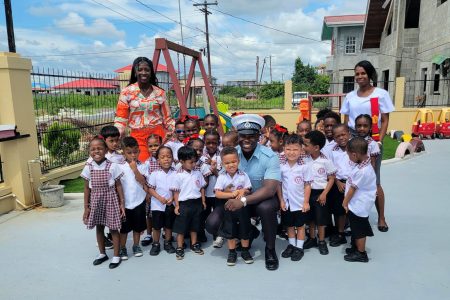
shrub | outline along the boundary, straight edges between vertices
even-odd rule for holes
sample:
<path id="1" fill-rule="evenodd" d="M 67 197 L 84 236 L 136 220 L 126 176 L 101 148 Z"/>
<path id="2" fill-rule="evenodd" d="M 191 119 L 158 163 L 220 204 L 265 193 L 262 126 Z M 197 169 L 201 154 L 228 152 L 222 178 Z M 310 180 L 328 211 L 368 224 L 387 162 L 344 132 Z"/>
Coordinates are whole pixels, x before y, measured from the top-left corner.
<path id="1" fill-rule="evenodd" d="M 79 128 L 76 127 L 69 123 L 65 122 L 54 122 L 48 129 L 43 138 L 43 144 L 46 149 L 48 149 L 50 156 L 54 158 L 64 162 L 68 160 L 71 154 L 75 151 L 79 149 L 79 142 L 81 135 Z"/>

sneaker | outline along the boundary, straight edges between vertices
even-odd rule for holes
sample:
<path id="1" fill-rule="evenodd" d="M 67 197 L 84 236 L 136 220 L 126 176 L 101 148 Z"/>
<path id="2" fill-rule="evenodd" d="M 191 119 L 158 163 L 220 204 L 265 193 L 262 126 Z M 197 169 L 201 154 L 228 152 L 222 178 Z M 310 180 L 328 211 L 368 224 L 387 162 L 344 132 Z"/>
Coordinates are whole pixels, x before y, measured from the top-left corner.
<path id="1" fill-rule="evenodd" d="M 343 244 L 346 244 L 347 242 L 346 238 L 343 234 L 339 234 L 334 236 L 330 239 L 330 246 L 333 247 L 337 247 Z"/>
<path id="2" fill-rule="evenodd" d="M 142 257 L 143 255 L 143 253 L 141 247 L 138 245 L 134 245 L 132 248 L 133 252 L 135 257 Z"/>
<path id="3" fill-rule="evenodd" d="M 317 238 L 308 238 L 305 242 L 303 246 L 303 249 L 309 249 L 314 247 L 318 247 L 317 240 Z"/>
<path id="4" fill-rule="evenodd" d="M 294 246 L 290 244 L 289 244 L 286 249 L 282 252 L 281 256 L 284 258 L 288 258 L 292 256 L 293 252 L 294 252 L 295 246 Z"/>
<path id="5" fill-rule="evenodd" d="M 350 254 L 356 251 L 357 251 L 356 247 L 352 245 L 351 247 L 345 249 L 346 254 Z"/>
<path id="6" fill-rule="evenodd" d="M 300 261 L 304 255 L 304 250 L 301 248 L 293 247 L 295 248 L 293 252 L 291 257 L 291 261 Z"/>
<path id="7" fill-rule="evenodd" d="M 141 245 L 144 247 L 146 247 L 150 245 L 151 243 L 152 245 L 153 239 L 150 235 L 148 235 L 141 241 Z"/>
<path id="8" fill-rule="evenodd" d="M 120 251 L 119 256 L 121 259 L 122 260 L 128 260 L 128 257 L 127 250 L 124 246 L 124 248 L 121 248 Z"/>
<path id="9" fill-rule="evenodd" d="M 319 253 L 322 255 L 328 255 L 329 253 L 328 246 L 327 248 L 327 243 L 324 241 L 319 241 L 318 244 Z"/>
<path id="10" fill-rule="evenodd" d="M 185 254 L 184 252 L 184 248 L 180 247 L 178 247 L 175 252 L 176 254 L 176 258 L 177 260 L 181 260 L 183 259 Z"/>
<path id="11" fill-rule="evenodd" d="M 110 240 L 109 235 L 105 235 L 104 239 L 105 243 L 105 249 L 113 249 L 113 243 L 111 239 Z"/>
<path id="12" fill-rule="evenodd" d="M 252 264 L 254 262 L 253 258 L 250 253 L 248 249 L 249 248 L 243 248 L 243 250 L 241 252 L 241 256 L 245 263 L 248 264 Z"/>
<path id="13" fill-rule="evenodd" d="M 214 240 L 213 245 L 213 247 L 216 248 L 222 248 L 222 247 L 224 243 L 224 238 L 219 236 Z"/>
<path id="14" fill-rule="evenodd" d="M 157 256 L 160 252 L 160 243 L 154 243 L 153 242 L 152 247 L 149 253 L 152 256 Z"/>
<path id="15" fill-rule="evenodd" d="M 228 266 L 232 266 L 236 265 L 237 258 L 237 254 L 236 250 L 234 251 L 229 251 L 227 260 L 227 264 Z"/>
<path id="16" fill-rule="evenodd" d="M 175 253 L 176 250 L 175 249 L 173 246 L 171 241 L 165 241 L 164 244 L 164 249 L 168 254 L 172 254 Z"/>
<path id="17" fill-rule="evenodd" d="M 204 254 L 204 252 L 201 248 L 201 247 L 200 243 L 196 242 L 198 243 L 192 244 L 190 248 L 193 252 L 197 254 L 202 255 Z"/>
<path id="18" fill-rule="evenodd" d="M 367 263 L 369 260 L 366 252 L 360 252 L 355 250 L 355 251 L 351 253 L 344 256 L 344 260 L 350 262 L 363 262 Z"/>

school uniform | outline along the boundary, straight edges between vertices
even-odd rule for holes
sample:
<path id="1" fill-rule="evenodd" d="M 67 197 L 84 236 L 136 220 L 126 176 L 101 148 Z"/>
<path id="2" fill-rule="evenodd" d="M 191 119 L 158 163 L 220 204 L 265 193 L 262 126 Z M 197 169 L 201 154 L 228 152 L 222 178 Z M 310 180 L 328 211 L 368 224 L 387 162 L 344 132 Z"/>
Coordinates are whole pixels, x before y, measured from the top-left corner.
<path id="1" fill-rule="evenodd" d="M 370 158 L 361 163 L 356 165 L 349 176 L 346 185 L 345 193 L 347 194 L 350 188 L 351 187 L 355 188 L 355 192 L 348 205 L 349 212 L 348 215 L 353 239 L 363 238 L 367 236 L 373 236 L 373 232 L 368 219 L 371 210 L 375 202 L 377 189 L 376 184 L 376 176 L 370 162 Z"/>
<path id="2" fill-rule="evenodd" d="M 333 149 L 337 144 L 334 140 L 328 141 L 330 140 L 326 139 L 326 142 L 324 146 L 321 150 L 321 151 L 327 158 L 331 160 L 331 152 Z"/>
<path id="3" fill-rule="evenodd" d="M 174 222 L 173 231 L 179 234 L 184 234 L 188 231 L 198 231 L 200 223 L 200 213 L 203 211 L 201 195 L 201 189 L 206 186 L 206 182 L 201 172 L 195 169 L 190 172 L 180 169 L 175 175 L 170 190 L 173 192 L 179 192 L 178 200 L 179 206 L 179 215 L 177 215 Z"/>
<path id="4" fill-rule="evenodd" d="M 297 162 L 291 167 L 286 159 L 280 163 L 282 186 L 282 190 L 283 196 L 287 210 L 281 212 L 282 224 L 287 227 L 300 227 L 310 221 L 310 214 L 302 212 L 304 200 L 304 189 L 306 185 L 311 185 L 313 178 L 311 170 L 307 165 L 303 159 L 299 158 Z"/>
<path id="5" fill-rule="evenodd" d="M 351 162 L 347 153 L 344 149 L 343 151 L 340 146 L 336 144 L 333 148 L 331 152 L 331 159 L 333 163 L 337 169 L 336 175 L 336 179 L 344 183 L 346 182 L 355 164 Z M 340 192 L 336 184 L 333 184 L 333 186 L 329 193 L 331 201 L 330 202 L 330 212 L 336 216 L 340 216 L 345 215 L 345 210 L 342 206 L 343 201 L 344 197 L 344 193 Z"/>
<path id="6" fill-rule="evenodd" d="M 327 197 L 326 202 L 323 206 L 317 201 L 320 195 L 324 190 L 328 183 L 328 177 L 336 174 L 337 170 L 333 163 L 326 156 L 321 153 L 317 159 L 313 159 L 310 155 L 305 160 L 312 173 L 313 179 L 311 186 L 312 187 L 310 200 L 311 214 L 315 221 L 316 225 L 320 226 L 329 225 L 330 216 L 328 200 L 328 194 Z"/>
<path id="7" fill-rule="evenodd" d="M 107 151 L 106 155 L 105 153 L 105 158 L 109 160 L 109 161 L 113 163 L 120 164 L 124 162 L 125 160 L 124 156 L 118 152 L 116 151 L 111 152 Z M 89 157 L 87 161 L 87 163 L 89 163 L 93 162 L 93 161 L 92 157 Z"/>
<path id="8" fill-rule="evenodd" d="M 120 209 L 119 200 L 116 189 L 115 184 L 124 174 L 117 165 L 106 159 L 100 165 L 93 161 L 86 164 L 82 171 L 80 176 L 89 182 L 90 193 L 89 202 L 90 213 L 87 222 L 87 228 L 91 229 L 98 225 L 102 225 L 107 227 L 111 230 L 118 230 L 121 228 Z"/>
<path id="9" fill-rule="evenodd" d="M 141 232 L 146 229 L 146 201 L 145 203 L 146 193 L 143 186 L 135 180 L 135 174 L 127 162 L 118 165 L 124 174 L 121 178 L 125 201 L 125 220 L 122 224 L 121 233 L 129 233 L 130 231 Z M 145 177 L 148 176 L 148 166 L 138 161 L 137 166 L 138 172 Z"/>
<path id="10" fill-rule="evenodd" d="M 246 240 L 250 238 L 250 231 L 251 225 L 248 207 L 242 207 L 241 209 L 234 211 L 224 210 L 224 218 L 221 226 L 219 230 L 219 236 L 229 239 L 234 238 L 238 238 Z M 245 189 L 250 191 L 252 189 L 252 185 L 250 179 L 246 173 L 240 170 L 238 170 L 232 178 L 227 172 L 219 174 L 214 189 L 216 191 L 225 191 L 227 187 L 231 187 L 231 192 L 238 190 Z M 223 203 L 225 203 L 226 199 L 220 199 Z"/>
<path id="11" fill-rule="evenodd" d="M 209 165 L 208 165 L 204 163 L 200 160 L 198 160 L 194 168 L 194 170 L 198 171 L 205 177 L 203 178 L 207 178 L 212 174 L 210 169 Z M 182 166 L 181 162 L 178 162 L 174 167 L 177 172 L 181 170 L 182 170 Z"/>
<path id="12" fill-rule="evenodd" d="M 165 146 L 169 147 L 172 151 L 174 161 L 177 162 L 178 162 L 178 150 L 185 145 L 177 139 L 176 139 L 172 141 L 168 141 L 165 145 Z"/>
<path id="13" fill-rule="evenodd" d="M 175 218 L 174 205 L 167 205 L 162 203 L 153 196 L 151 199 L 151 205 L 152 225 L 155 230 L 161 230 L 161 228 L 172 229 Z M 149 177 L 147 182 L 150 188 L 154 189 L 156 193 L 165 198 L 172 198 L 173 194 L 169 187 L 168 183 L 172 182 L 176 173 L 174 168 L 170 168 L 167 173 L 161 169 L 153 172 Z"/>
<path id="14" fill-rule="evenodd" d="M 375 168 L 376 180 L 376 184 L 379 185 L 380 183 L 380 172 L 382 156 L 382 152 L 380 147 L 378 143 L 369 136 L 365 137 L 365 139 L 368 143 L 368 153 L 367 153 L 371 158 L 374 157 L 376 158 Z"/>

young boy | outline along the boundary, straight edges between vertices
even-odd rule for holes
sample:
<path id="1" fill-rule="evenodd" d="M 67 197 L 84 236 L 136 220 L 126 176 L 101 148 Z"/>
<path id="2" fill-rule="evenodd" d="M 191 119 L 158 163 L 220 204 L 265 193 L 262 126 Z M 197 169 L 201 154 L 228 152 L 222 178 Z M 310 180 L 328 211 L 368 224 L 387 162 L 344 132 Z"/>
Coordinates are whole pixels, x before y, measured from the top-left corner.
<path id="1" fill-rule="evenodd" d="M 330 238 L 330 246 L 335 247 L 348 243 L 344 234 L 345 222 L 345 211 L 342 206 L 344 197 L 345 185 L 349 175 L 353 167 L 346 150 L 347 145 L 350 139 L 350 134 L 348 126 L 344 124 L 338 124 L 333 127 L 333 134 L 336 145 L 331 152 L 331 159 L 334 165 L 337 169 L 335 182 L 329 194 L 330 196 L 330 212 L 333 214 L 336 228 L 338 232 Z"/>
<path id="2" fill-rule="evenodd" d="M 221 145 L 223 148 L 228 147 L 236 147 L 238 144 L 238 133 L 235 131 L 229 131 L 225 133 L 222 138 L 222 145 Z"/>
<path id="3" fill-rule="evenodd" d="M 309 249 L 313 247 L 318 247 L 320 254 L 325 255 L 329 253 L 325 239 L 325 229 L 329 222 L 330 218 L 327 200 L 328 194 L 334 183 L 335 175 L 337 170 L 331 161 L 322 154 L 321 150 L 325 144 L 325 137 L 323 133 L 315 130 L 310 132 L 305 135 L 303 148 L 308 155 L 305 160 L 312 172 L 313 180 L 311 187 L 310 207 L 311 207 L 312 220 L 309 225 L 309 238 L 304 244 L 304 249 Z M 318 230 L 319 242 L 317 243 L 315 232 L 315 225 L 318 225 Z"/>
<path id="4" fill-rule="evenodd" d="M 122 260 L 127 260 L 128 256 L 126 246 L 127 236 L 129 232 L 133 231 L 133 245 L 132 249 L 135 257 L 140 257 L 143 255 L 142 250 L 139 245 L 140 236 L 146 228 L 146 200 L 147 191 L 146 180 L 144 176 L 148 174 L 148 166 L 140 162 L 138 159 L 140 152 L 138 142 L 132 137 L 125 137 L 122 142 L 124 156 L 126 161 L 119 166 L 124 174 L 120 179 L 123 187 L 125 202 L 125 219 L 120 230 L 120 255 Z"/>
<path id="5" fill-rule="evenodd" d="M 176 257 L 179 261 L 184 258 L 184 250 L 183 245 L 185 232 L 190 231 L 191 244 L 190 249 L 197 254 L 202 255 L 204 254 L 200 244 L 197 241 L 197 234 L 200 224 L 200 214 L 206 206 L 205 199 L 205 190 L 206 182 L 201 172 L 195 169 L 196 164 L 198 157 L 197 153 L 192 147 L 182 146 L 178 152 L 178 157 L 181 164 L 181 168 L 176 174 L 170 188 L 174 195 L 175 205 L 175 212 L 176 216 L 173 230 L 177 235 L 177 242 Z"/>
<path id="6" fill-rule="evenodd" d="M 343 256 L 345 260 L 351 262 L 368 262 L 369 259 L 365 250 L 366 236 L 374 236 L 368 218 L 369 214 L 374 204 L 377 190 L 376 181 L 376 176 L 373 168 L 370 162 L 370 158 L 367 154 L 368 148 L 367 142 L 362 137 L 356 137 L 349 141 L 347 148 L 347 152 L 350 160 L 357 165 L 352 169 L 345 186 L 345 197 L 343 202 L 343 206 L 348 215 L 349 220 L 352 231 L 352 247 L 346 249 L 347 255 Z"/>
<path id="7" fill-rule="evenodd" d="M 296 132 L 299 137 L 304 138 L 306 134 L 312 130 L 311 122 L 308 120 L 304 120 L 297 124 L 297 128 Z"/>
<path id="8" fill-rule="evenodd" d="M 222 164 L 226 172 L 220 174 L 214 187 L 216 198 L 224 203 L 229 199 L 236 198 L 240 198 L 249 194 L 252 186 L 248 175 L 242 171 L 238 169 L 239 163 L 239 158 L 237 150 L 233 147 L 224 147 L 221 153 Z M 236 245 L 236 239 L 240 238 L 242 247 L 241 256 L 245 263 L 249 264 L 253 263 L 253 259 L 249 251 L 249 246 L 250 230 L 251 224 L 248 209 L 244 206 L 240 210 L 234 211 L 225 210 L 223 224 L 220 230 L 219 235 L 227 239 L 229 251 L 227 262 L 227 266 L 234 266 L 237 260 Z"/>
<path id="9" fill-rule="evenodd" d="M 321 151 L 325 156 L 330 159 L 331 157 L 331 152 L 333 148 L 336 144 L 333 137 L 333 128 L 336 124 L 340 124 L 341 122 L 340 115 L 335 112 L 328 112 L 324 117 L 324 131 L 326 138 L 325 144 Z"/>
<path id="10" fill-rule="evenodd" d="M 177 120 L 175 124 L 175 138 L 172 140 L 168 142 L 164 145 L 172 149 L 173 154 L 173 158 L 175 163 L 178 163 L 178 158 L 177 154 L 179 149 L 183 146 L 184 146 L 183 141 L 186 137 L 185 132 L 185 127 L 184 123 L 180 120 Z"/>

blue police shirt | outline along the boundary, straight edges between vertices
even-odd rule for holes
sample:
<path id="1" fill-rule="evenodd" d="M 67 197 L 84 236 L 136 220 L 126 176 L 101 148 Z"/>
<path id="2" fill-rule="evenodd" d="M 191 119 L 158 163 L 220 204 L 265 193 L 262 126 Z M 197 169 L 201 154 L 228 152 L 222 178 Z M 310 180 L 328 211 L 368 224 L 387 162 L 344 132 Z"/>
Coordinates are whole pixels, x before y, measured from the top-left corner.
<path id="1" fill-rule="evenodd" d="M 253 192 L 257 190 L 262 187 L 263 180 L 267 179 L 271 179 L 281 181 L 281 175 L 280 164 L 278 156 L 272 150 L 267 147 L 258 144 L 251 158 L 248 160 L 245 158 L 239 145 L 236 147 L 238 152 L 239 158 L 240 160 L 239 169 L 245 172 L 249 176 L 252 186 L 252 190 Z"/>

